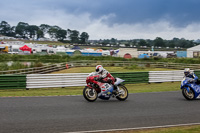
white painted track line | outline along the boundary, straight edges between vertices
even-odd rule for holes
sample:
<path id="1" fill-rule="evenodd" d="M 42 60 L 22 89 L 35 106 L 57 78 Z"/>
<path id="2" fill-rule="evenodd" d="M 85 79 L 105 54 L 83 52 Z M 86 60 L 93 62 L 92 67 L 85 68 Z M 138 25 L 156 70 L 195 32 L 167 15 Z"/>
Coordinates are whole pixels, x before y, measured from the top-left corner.
<path id="1" fill-rule="evenodd" d="M 116 131 L 114 132 L 118 131 L 122 131 L 135 130 L 150 129 L 163 128 L 174 127 L 185 126 L 200 125 L 200 123 L 186 123 L 188 124 L 183 124 L 169 125 L 157 126 L 143 127 L 129 128 L 115 129 L 101 130 L 97 130 L 87 131 L 83 131 L 69 132 L 61 132 L 64 133 L 90 133 L 105 132 L 112 132 Z"/>

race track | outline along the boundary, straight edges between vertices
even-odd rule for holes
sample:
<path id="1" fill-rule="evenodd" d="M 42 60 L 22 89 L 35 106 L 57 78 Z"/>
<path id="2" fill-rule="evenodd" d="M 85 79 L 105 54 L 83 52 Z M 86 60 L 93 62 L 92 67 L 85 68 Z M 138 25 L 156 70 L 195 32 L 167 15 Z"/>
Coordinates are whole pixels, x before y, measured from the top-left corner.
<path id="1" fill-rule="evenodd" d="M 0 133 L 47 133 L 54 133 L 71 132 L 86 131 L 97 130 L 118 129 L 125 128 L 146 127 L 155 126 L 170 125 L 179 124 L 196 123 L 200 123 L 200 100 L 188 101 L 184 99 L 180 91 L 176 92 L 147 93 L 130 94 L 127 101 L 121 102 L 116 99 L 112 99 L 108 101 L 100 100 L 100 99 L 95 102 L 91 103 L 86 101 L 82 96 L 64 96 L 42 97 L 12 97 L 0 98 Z"/>

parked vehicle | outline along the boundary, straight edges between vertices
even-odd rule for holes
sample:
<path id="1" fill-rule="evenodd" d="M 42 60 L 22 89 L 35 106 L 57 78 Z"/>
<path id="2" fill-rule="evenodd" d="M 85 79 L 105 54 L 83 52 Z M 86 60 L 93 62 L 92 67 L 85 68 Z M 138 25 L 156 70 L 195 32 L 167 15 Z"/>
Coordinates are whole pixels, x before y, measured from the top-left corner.
<path id="1" fill-rule="evenodd" d="M 112 97 L 116 97 L 118 100 L 123 101 L 127 99 L 128 97 L 128 92 L 127 88 L 123 85 L 121 83 L 125 81 L 119 78 L 116 78 L 115 81 L 114 85 L 108 83 L 104 83 L 98 82 L 99 75 L 96 75 L 93 73 L 89 75 L 86 80 L 87 86 L 86 85 L 83 91 L 83 95 L 86 100 L 90 102 L 93 102 L 98 98 L 106 100 L 109 100 L 111 96 Z M 101 93 L 101 89 L 102 91 L 104 93 Z"/>
<path id="2" fill-rule="evenodd" d="M 167 56 L 167 58 L 176 58 L 177 57 L 176 53 L 168 53 Z"/>
<path id="3" fill-rule="evenodd" d="M 197 98 L 199 96 L 200 92 L 200 85 L 193 82 L 192 83 L 193 79 L 191 78 L 186 77 L 186 78 L 183 79 L 181 83 L 181 87 L 183 96 L 188 100 L 193 100 Z"/>
<path id="4" fill-rule="evenodd" d="M 8 53 L 9 49 L 8 51 L 8 46 L 4 45 L 0 45 L 0 53 Z"/>

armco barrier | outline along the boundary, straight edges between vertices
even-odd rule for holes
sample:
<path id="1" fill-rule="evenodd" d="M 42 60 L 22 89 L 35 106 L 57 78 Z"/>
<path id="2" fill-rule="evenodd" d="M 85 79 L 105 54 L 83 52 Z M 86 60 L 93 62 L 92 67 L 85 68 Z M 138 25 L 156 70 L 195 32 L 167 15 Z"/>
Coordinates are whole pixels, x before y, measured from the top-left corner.
<path id="1" fill-rule="evenodd" d="M 149 78 L 148 80 L 149 75 L 148 72 L 127 72 L 125 73 L 111 73 L 114 77 L 118 77 L 125 80 L 124 84 L 125 83 L 131 84 L 136 83 L 148 83 Z"/>
<path id="2" fill-rule="evenodd" d="M 86 84 L 85 80 L 89 73 L 67 73 L 65 74 L 29 74 L 25 76 L 26 75 L 1 75 L 0 78 L 0 89 L 25 88 L 29 89 L 32 88 L 42 88 L 59 87 L 80 86 L 85 86 Z M 164 82 L 171 82 L 180 81 L 182 80 L 184 75 L 184 71 L 182 70 L 177 70 L 175 71 L 158 71 L 140 72 L 136 72 L 116 73 L 111 73 L 114 77 L 118 77 L 124 79 L 125 81 L 124 83 L 130 84 L 139 83 L 143 83 Z M 200 71 L 194 71 L 196 75 L 200 77 Z"/>
<path id="3" fill-rule="evenodd" d="M 39 74 L 43 74 L 57 71 L 61 70 L 66 69 L 66 64 L 64 63 L 60 63 L 56 64 L 53 64 L 45 66 L 40 67 L 36 67 L 23 69 L 12 70 L 4 71 L 0 71 L 0 74 L 5 75 L 11 75 L 11 74 L 15 75 L 20 74 L 18 75 L 25 74 L 34 74 L 38 73 Z M 69 66 L 68 67 L 69 69 Z"/>
<path id="4" fill-rule="evenodd" d="M 22 89 L 26 88 L 26 75 L 0 75 L 0 89 Z"/>
<path id="5" fill-rule="evenodd" d="M 149 83 L 156 82 L 170 82 L 181 81 L 183 79 L 184 75 L 184 70 L 178 70 L 176 71 L 149 71 Z"/>
<path id="6" fill-rule="evenodd" d="M 42 88 L 57 87 L 61 87 L 78 86 L 85 86 L 86 84 L 85 80 L 89 73 L 68 73 L 66 74 L 28 74 L 27 77 L 27 89 L 34 88 Z"/>
<path id="7" fill-rule="evenodd" d="M 86 84 L 86 77 L 87 77 L 89 73 L 69 73 L 65 74 L 28 74 L 27 77 L 27 89 L 34 88 L 43 88 L 56 87 L 60 87 L 79 86 L 85 86 Z M 148 72 L 132 72 L 130 73 L 111 73 L 114 77 L 118 77 L 124 79 L 125 81 L 125 83 L 133 84 L 134 83 L 148 83 Z"/>

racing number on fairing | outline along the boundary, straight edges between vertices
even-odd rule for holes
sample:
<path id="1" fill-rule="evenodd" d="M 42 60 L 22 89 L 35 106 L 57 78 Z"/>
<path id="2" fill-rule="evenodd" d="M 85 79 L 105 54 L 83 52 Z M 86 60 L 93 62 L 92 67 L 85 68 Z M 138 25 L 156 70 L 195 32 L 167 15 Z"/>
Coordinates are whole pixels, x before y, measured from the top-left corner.
<path id="1" fill-rule="evenodd" d="M 105 89 L 107 89 L 111 86 L 107 83 L 105 85 L 104 83 Z"/>

